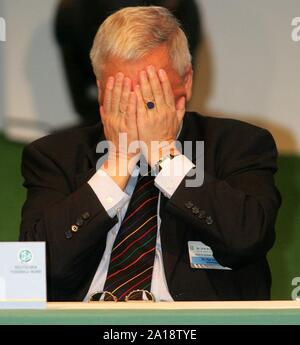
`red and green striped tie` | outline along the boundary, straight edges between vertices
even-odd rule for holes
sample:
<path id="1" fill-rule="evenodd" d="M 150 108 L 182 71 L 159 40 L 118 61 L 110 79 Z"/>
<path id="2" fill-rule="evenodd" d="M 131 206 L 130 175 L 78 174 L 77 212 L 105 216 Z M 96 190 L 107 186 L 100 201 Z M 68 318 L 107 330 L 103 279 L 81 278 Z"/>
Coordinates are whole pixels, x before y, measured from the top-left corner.
<path id="1" fill-rule="evenodd" d="M 156 244 L 157 230 L 157 208 L 159 191 L 154 185 L 154 176 L 142 176 L 140 175 L 130 201 L 126 214 L 116 237 L 112 250 L 109 267 L 105 284 L 104 291 L 108 291 L 114 294 L 121 302 L 132 290 L 142 289 L 150 291 Z"/>

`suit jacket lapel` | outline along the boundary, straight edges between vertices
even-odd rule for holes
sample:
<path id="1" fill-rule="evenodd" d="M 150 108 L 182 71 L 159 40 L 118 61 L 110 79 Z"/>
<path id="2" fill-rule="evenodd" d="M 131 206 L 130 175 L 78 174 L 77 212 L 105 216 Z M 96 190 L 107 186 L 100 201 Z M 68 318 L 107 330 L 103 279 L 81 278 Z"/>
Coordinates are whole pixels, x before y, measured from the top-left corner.
<path id="1" fill-rule="evenodd" d="M 169 287 L 172 285 L 172 277 L 181 255 L 185 249 L 184 246 L 187 246 L 186 237 L 187 228 L 180 226 L 181 224 L 174 221 L 173 215 L 165 214 L 164 209 L 165 204 L 168 202 L 168 199 L 162 195 L 161 202 L 161 226 L 160 230 L 162 250 L 166 279 Z M 193 121 L 193 116 L 201 116 L 197 114 L 186 113 L 185 117 L 184 117 L 182 129 L 178 138 L 182 145 L 183 150 L 184 148 L 184 141 L 191 141 L 193 149 L 192 152 L 192 161 L 195 162 L 196 155 L 195 144 L 197 140 L 199 141 L 204 140 L 204 135 L 202 132 L 202 128 L 197 127 Z"/>

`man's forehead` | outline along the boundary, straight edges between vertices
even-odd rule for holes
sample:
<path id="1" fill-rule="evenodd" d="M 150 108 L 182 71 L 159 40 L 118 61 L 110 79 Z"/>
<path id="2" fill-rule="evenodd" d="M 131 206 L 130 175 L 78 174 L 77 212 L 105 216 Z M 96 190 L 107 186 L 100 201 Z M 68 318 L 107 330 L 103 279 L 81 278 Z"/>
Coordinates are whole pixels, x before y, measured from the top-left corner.
<path id="1" fill-rule="evenodd" d="M 130 61 L 120 61 L 119 63 L 115 61 L 112 61 L 109 67 L 110 67 L 109 70 L 114 70 L 117 72 L 124 72 L 126 71 L 131 74 L 135 74 L 141 72 L 139 71 L 146 70 L 146 66 L 152 65 L 157 69 L 169 69 L 172 67 L 171 66 L 167 60 L 166 62 L 157 60 L 132 61 L 128 60 Z"/>
<path id="2" fill-rule="evenodd" d="M 113 75 L 119 72 L 123 72 L 126 76 L 132 79 L 133 81 L 137 79 L 138 81 L 138 76 L 140 71 L 145 70 L 147 66 L 152 65 L 157 69 L 163 68 L 167 71 L 171 71 L 172 67 L 170 60 L 169 55 L 166 49 L 155 49 L 150 53 L 140 59 L 136 60 L 123 60 L 119 58 L 115 57 L 111 57 L 107 59 L 105 66 L 105 73 L 106 77 Z"/>

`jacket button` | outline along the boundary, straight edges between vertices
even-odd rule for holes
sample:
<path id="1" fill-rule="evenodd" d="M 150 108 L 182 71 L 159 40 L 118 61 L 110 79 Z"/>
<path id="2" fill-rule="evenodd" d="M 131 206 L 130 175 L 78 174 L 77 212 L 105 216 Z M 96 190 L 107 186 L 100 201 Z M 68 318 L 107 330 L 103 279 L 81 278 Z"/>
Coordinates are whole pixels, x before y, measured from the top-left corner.
<path id="1" fill-rule="evenodd" d="M 198 207 L 194 206 L 192 209 L 192 213 L 196 215 L 198 214 L 200 210 L 199 209 Z"/>
<path id="2" fill-rule="evenodd" d="M 185 207 L 189 209 L 193 207 L 195 205 L 190 201 L 189 201 L 185 203 Z"/>
<path id="3" fill-rule="evenodd" d="M 71 239 L 72 237 L 72 232 L 70 231 L 66 231 L 65 234 L 66 239 Z"/>
<path id="4" fill-rule="evenodd" d="M 72 232 L 77 232 L 79 228 L 77 225 L 72 225 L 71 228 Z"/>
<path id="5" fill-rule="evenodd" d="M 213 224 L 213 220 L 211 216 L 207 216 L 205 220 L 206 224 L 209 225 Z"/>
<path id="6" fill-rule="evenodd" d="M 82 218 L 85 220 L 89 219 L 90 217 L 90 216 L 89 212 L 86 212 L 82 214 Z"/>
<path id="7" fill-rule="evenodd" d="M 200 210 L 198 214 L 198 218 L 200 219 L 204 219 L 206 215 L 206 212 L 204 210 Z"/>
<path id="8" fill-rule="evenodd" d="M 83 217 L 82 219 L 81 217 L 77 219 L 76 224 L 76 225 L 80 227 L 81 226 L 82 226 L 84 222 Z"/>

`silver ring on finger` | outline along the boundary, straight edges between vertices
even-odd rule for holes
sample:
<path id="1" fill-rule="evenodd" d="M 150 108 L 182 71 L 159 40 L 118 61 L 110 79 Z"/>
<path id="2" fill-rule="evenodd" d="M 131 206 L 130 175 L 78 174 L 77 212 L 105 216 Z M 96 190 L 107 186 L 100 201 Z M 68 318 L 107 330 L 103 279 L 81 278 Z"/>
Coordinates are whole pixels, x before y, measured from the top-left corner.
<path id="1" fill-rule="evenodd" d="M 155 103 L 152 101 L 150 100 L 146 102 L 146 106 L 148 110 L 151 110 L 155 108 Z"/>

